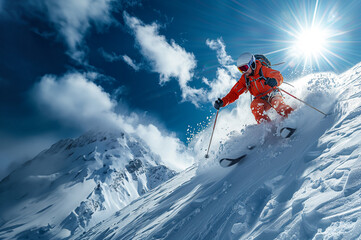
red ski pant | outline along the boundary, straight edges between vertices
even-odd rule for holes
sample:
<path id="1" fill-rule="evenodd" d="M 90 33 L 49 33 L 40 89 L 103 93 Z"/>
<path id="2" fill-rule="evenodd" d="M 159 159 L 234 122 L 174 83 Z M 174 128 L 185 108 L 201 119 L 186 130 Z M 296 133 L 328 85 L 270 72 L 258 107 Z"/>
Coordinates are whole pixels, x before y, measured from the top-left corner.
<path id="1" fill-rule="evenodd" d="M 285 104 L 284 99 L 281 95 L 276 95 L 269 100 L 269 102 L 263 99 L 259 98 L 254 99 L 251 104 L 251 109 L 254 116 L 258 124 L 262 123 L 264 121 L 270 122 L 271 121 L 266 112 L 272 108 L 274 108 L 278 114 L 279 114 L 285 118 L 289 117 L 287 116 L 294 110 L 289 105 Z"/>

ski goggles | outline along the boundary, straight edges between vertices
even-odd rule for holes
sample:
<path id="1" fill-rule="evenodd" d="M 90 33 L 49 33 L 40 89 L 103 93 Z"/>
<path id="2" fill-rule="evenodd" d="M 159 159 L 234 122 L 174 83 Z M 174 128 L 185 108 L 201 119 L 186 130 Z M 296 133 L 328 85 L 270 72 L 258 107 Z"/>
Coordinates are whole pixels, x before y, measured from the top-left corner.
<path id="1" fill-rule="evenodd" d="M 255 62 L 251 60 L 251 62 L 250 60 L 247 64 L 240 66 L 237 67 L 240 72 L 243 73 L 245 72 L 250 68 L 254 69 L 255 67 Z"/>
<path id="2" fill-rule="evenodd" d="M 251 67 L 247 64 L 245 65 L 239 66 L 238 69 L 241 73 L 245 72 Z"/>

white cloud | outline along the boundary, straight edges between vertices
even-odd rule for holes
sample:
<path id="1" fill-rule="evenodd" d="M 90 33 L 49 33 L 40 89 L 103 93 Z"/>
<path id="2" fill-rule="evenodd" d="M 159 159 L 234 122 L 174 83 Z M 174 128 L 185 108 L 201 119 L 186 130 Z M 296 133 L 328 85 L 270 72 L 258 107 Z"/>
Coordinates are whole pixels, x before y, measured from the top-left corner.
<path id="1" fill-rule="evenodd" d="M 91 128 L 96 128 L 100 126 L 115 126 L 118 124 L 122 124 L 122 120 L 113 112 L 116 105 L 115 101 L 111 100 L 109 94 L 105 93 L 102 88 L 98 86 L 94 83 L 88 80 L 89 76 L 94 75 L 94 73 L 91 74 L 69 73 L 59 78 L 52 75 L 47 75 L 42 78 L 40 82 L 36 84 L 33 91 L 33 95 L 41 110 L 68 125 L 73 126 L 87 130 Z"/>
<path id="2" fill-rule="evenodd" d="M 102 56 L 103 56 L 105 60 L 109 62 L 113 62 L 118 61 L 122 59 L 122 56 L 120 55 L 115 54 L 114 52 L 110 53 L 106 52 L 103 48 L 101 48 L 97 51 L 99 51 Z"/>
<path id="3" fill-rule="evenodd" d="M 165 37 L 165 36 L 159 34 L 159 26 L 155 23 L 148 25 L 145 24 L 137 18 L 129 16 L 125 11 L 124 14 L 124 18 L 126 23 L 133 32 L 137 43 L 139 46 L 141 54 L 150 62 L 154 72 L 160 73 L 160 83 L 163 84 L 171 80 L 171 78 L 175 78 L 178 80 L 182 93 L 183 100 L 188 100 L 197 105 L 197 102 L 203 99 L 204 93 L 203 89 L 196 89 L 189 86 L 188 83 L 192 80 L 194 73 L 194 69 L 196 66 L 196 61 L 193 53 L 189 53 L 171 39 L 169 43 Z"/>
<path id="4" fill-rule="evenodd" d="M 117 61 L 122 60 L 126 63 L 136 71 L 139 71 L 140 69 L 141 64 L 138 64 L 134 61 L 129 56 L 125 55 L 118 55 L 114 53 L 115 52 L 109 53 L 105 52 L 103 48 L 100 48 L 99 51 L 106 61 L 110 62 L 114 62 Z"/>
<path id="5" fill-rule="evenodd" d="M 215 40 L 206 39 L 206 44 L 217 53 L 217 58 L 221 66 L 217 70 L 217 78 L 211 81 L 203 77 L 203 82 L 211 89 L 209 90 L 192 88 L 189 84 L 193 77 L 196 64 L 195 56 L 176 44 L 174 40 L 167 41 L 166 37 L 159 34 L 159 25 L 155 23 L 147 25 L 137 18 L 130 16 L 124 11 L 124 18 L 126 23 L 132 31 L 142 54 L 151 64 L 153 71 L 160 74 L 160 84 L 164 84 L 173 78 L 177 79 L 181 88 L 183 100 L 190 101 L 197 106 L 200 102 L 213 101 L 219 97 L 225 96 L 237 81 L 240 75 L 231 56 L 227 54 L 225 45 L 222 38 Z"/>
<path id="6" fill-rule="evenodd" d="M 54 27 L 58 33 L 59 37 L 64 40 L 68 48 L 67 54 L 72 58 L 80 63 L 84 63 L 86 54 L 86 47 L 84 43 L 84 38 L 91 27 L 94 26 L 99 30 L 115 21 L 112 16 L 113 4 L 114 0 L 36 0 L 27 1 L 16 3 L 24 8 L 27 13 L 32 16 L 43 19 L 45 17 L 52 27 Z"/>
<path id="7" fill-rule="evenodd" d="M 207 38 L 206 43 L 211 49 L 216 51 L 217 53 L 217 57 L 220 64 L 224 66 L 227 65 L 234 63 L 234 61 L 231 56 L 230 56 L 226 53 L 225 46 L 225 45 L 222 38 L 218 38 L 217 40 L 212 40 L 208 39 Z"/>
<path id="8" fill-rule="evenodd" d="M 230 73 L 224 68 L 218 68 L 217 71 L 217 78 L 210 82 L 207 80 L 206 84 L 212 89 L 208 92 L 207 96 L 210 101 L 213 101 L 219 98 L 221 98 L 225 96 L 231 89 L 237 81 L 236 79 L 232 77 Z"/>
<path id="9" fill-rule="evenodd" d="M 159 154 L 163 161 L 168 163 L 167 166 L 171 165 L 173 169 L 184 169 L 190 166 L 194 161 L 193 157 L 188 154 L 186 148 L 182 142 L 177 138 L 170 135 L 166 135 L 160 131 L 157 127 L 151 124 L 146 126 L 141 124 L 136 128 L 136 131 L 141 137 L 150 147 L 153 151 Z"/>
<path id="10" fill-rule="evenodd" d="M 133 113 L 126 116 L 116 113 L 115 110 L 117 103 L 111 99 L 109 94 L 105 92 L 101 87 L 89 80 L 90 75 L 93 79 L 95 74 L 68 73 L 61 77 L 50 75 L 44 76 L 39 83 L 35 85 L 32 91 L 32 96 L 44 115 L 49 116 L 58 120 L 65 125 L 75 127 L 79 129 L 86 130 L 97 128 L 120 129 L 131 134 L 135 134 L 146 142 L 154 153 L 158 154 L 165 163 L 177 170 L 184 169 L 192 164 L 193 160 L 186 152 L 186 149 L 183 143 L 173 135 L 159 130 L 154 124 L 139 123 L 145 119 Z"/>
<path id="11" fill-rule="evenodd" d="M 123 55 L 122 58 L 124 61 L 136 71 L 139 71 L 140 67 L 140 65 L 135 63 L 129 56 L 125 55 Z"/>
<path id="12" fill-rule="evenodd" d="M 228 55 L 225 49 L 226 48 L 222 38 L 216 40 L 212 40 L 206 39 L 206 43 L 211 49 L 216 51 L 218 62 L 222 65 L 217 68 L 217 78 L 210 82 L 207 78 L 202 81 L 210 87 L 209 93 L 208 91 L 207 96 L 210 101 L 214 101 L 215 99 L 224 97 L 231 89 L 238 80 L 240 74 L 236 66 L 231 64 L 235 62 L 234 61 L 231 56 Z"/>

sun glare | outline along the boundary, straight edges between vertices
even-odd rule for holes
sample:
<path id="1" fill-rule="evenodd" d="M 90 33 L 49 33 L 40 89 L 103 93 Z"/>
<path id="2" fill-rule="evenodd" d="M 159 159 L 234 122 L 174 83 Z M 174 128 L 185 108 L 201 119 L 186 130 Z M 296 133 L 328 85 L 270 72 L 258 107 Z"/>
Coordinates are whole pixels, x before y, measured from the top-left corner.
<path id="1" fill-rule="evenodd" d="M 327 47 L 327 41 L 328 37 L 325 30 L 322 30 L 318 28 L 309 28 L 311 29 L 306 29 L 299 34 L 294 44 L 293 48 L 297 53 L 302 55 L 307 58 L 311 57 L 316 58 L 320 57 L 322 53 Z"/>
<path id="2" fill-rule="evenodd" d="M 293 5 L 286 5 L 289 11 L 290 15 L 286 16 L 287 21 L 280 21 L 276 26 L 285 33 L 283 42 L 281 41 L 280 49 L 269 53 L 271 54 L 281 52 L 285 52 L 285 59 L 287 64 L 285 68 L 289 66 L 294 69 L 301 69 L 306 72 L 321 69 L 325 69 L 329 67 L 337 70 L 335 63 L 341 61 L 347 62 L 338 52 L 342 49 L 340 45 L 347 42 L 342 38 L 350 31 L 344 29 L 340 30 L 340 24 L 342 19 L 339 14 L 336 7 L 327 5 L 320 5 L 320 1 L 316 0 L 312 6 L 312 1 L 308 4 L 301 4 L 295 9 Z"/>
<path id="3" fill-rule="evenodd" d="M 250 6 L 239 4 L 243 9 L 241 13 L 250 19 L 268 27 L 264 32 L 268 35 L 264 38 L 256 38 L 264 41 L 256 44 L 255 48 L 265 49 L 269 49 L 269 52 L 264 52 L 265 55 L 275 55 L 281 58 L 285 64 L 280 66 L 281 70 L 291 69 L 295 72 L 313 72 L 319 70 L 338 70 L 340 65 L 353 63 L 348 61 L 350 50 L 349 45 L 356 43 L 356 41 L 350 41 L 352 32 L 361 25 L 357 22 L 353 23 L 347 15 L 348 13 L 360 1 L 352 0 L 348 6 L 344 11 L 339 8 L 340 4 L 330 4 L 326 1 L 315 0 L 301 1 L 293 0 L 295 1 L 282 1 L 282 8 L 274 15 L 267 15 L 263 18 L 258 18 L 258 11 L 255 4 Z M 276 31 L 271 32 L 272 28 Z M 348 53 L 347 58 L 344 56 Z M 273 3 L 274 1 L 268 1 Z M 344 18 L 345 14 L 347 18 Z"/>

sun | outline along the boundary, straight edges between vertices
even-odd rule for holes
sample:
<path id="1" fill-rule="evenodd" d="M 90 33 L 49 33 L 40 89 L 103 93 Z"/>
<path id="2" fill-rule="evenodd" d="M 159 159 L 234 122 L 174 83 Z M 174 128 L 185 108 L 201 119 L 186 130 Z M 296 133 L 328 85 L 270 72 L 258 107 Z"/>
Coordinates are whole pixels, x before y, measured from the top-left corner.
<path id="1" fill-rule="evenodd" d="M 238 4 L 243 8 L 239 12 L 252 21 L 252 27 L 245 28 L 245 32 L 251 32 L 256 31 L 262 34 L 252 41 L 247 39 L 246 44 L 255 44 L 251 47 L 267 56 L 273 56 L 278 58 L 277 64 L 282 71 L 288 71 L 292 73 L 305 73 L 329 70 L 339 71 L 340 67 L 348 66 L 353 63 L 347 60 L 357 53 L 350 47 L 359 42 L 353 39 L 354 31 L 359 28 L 360 24 L 356 21 L 355 23 L 351 22 L 348 14 L 360 2 L 356 0 L 347 1 L 347 9 L 340 11 L 340 4 L 331 4 L 327 1 L 315 0 L 299 1 L 282 1 L 280 8 L 274 11 L 271 6 L 277 1 L 269 1 L 269 12 L 262 18 L 258 18 L 259 12 L 256 3 L 252 4 Z M 240 29 L 246 26 L 242 25 Z"/>
<path id="2" fill-rule="evenodd" d="M 332 36 L 333 38 L 332 30 L 320 25 L 315 25 L 307 27 L 307 25 L 302 25 L 304 26 L 295 31 L 290 34 L 292 38 L 289 42 L 288 55 L 292 60 L 292 65 L 300 66 L 301 65 L 304 69 L 309 68 L 319 67 L 321 62 L 326 62 L 330 64 L 328 57 L 332 51 Z"/>
<path id="3" fill-rule="evenodd" d="M 328 31 L 324 29 L 313 27 L 312 28 L 306 29 L 305 29 L 296 35 L 296 38 L 293 44 L 292 51 L 294 51 L 299 57 L 300 55 L 306 58 L 314 58 L 315 60 L 322 56 L 327 49 L 328 45 L 327 39 L 331 36 L 327 34 Z"/>
<path id="4" fill-rule="evenodd" d="M 325 4 L 321 5 L 321 1 L 316 0 L 314 1 L 304 2 L 299 5 L 286 4 L 285 7 L 287 9 L 286 14 L 283 15 L 284 19 L 280 19 L 275 23 L 274 27 L 278 29 L 282 34 L 279 39 L 274 41 L 278 49 L 270 52 L 267 54 L 277 54 L 283 52 L 283 58 L 285 62 L 283 69 L 291 68 L 296 72 L 300 70 L 307 72 L 311 72 L 319 70 L 329 69 L 338 70 L 336 65 L 342 62 L 349 63 L 343 56 L 342 49 L 346 53 L 347 49 L 343 46 L 347 46 L 347 36 L 352 30 L 347 27 L 342 20 L 343 19 L 336 6 L 329 5 Z"/>

